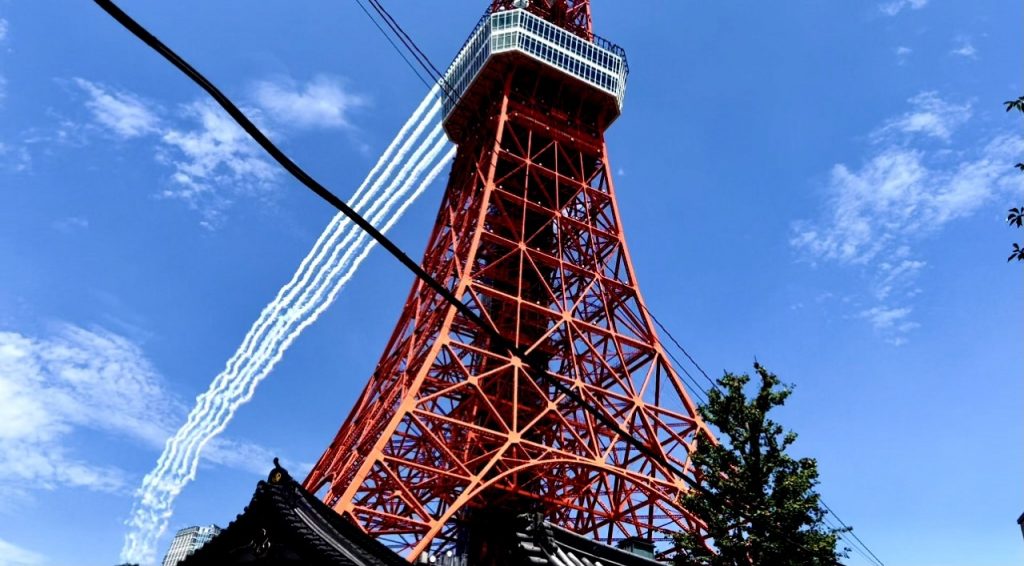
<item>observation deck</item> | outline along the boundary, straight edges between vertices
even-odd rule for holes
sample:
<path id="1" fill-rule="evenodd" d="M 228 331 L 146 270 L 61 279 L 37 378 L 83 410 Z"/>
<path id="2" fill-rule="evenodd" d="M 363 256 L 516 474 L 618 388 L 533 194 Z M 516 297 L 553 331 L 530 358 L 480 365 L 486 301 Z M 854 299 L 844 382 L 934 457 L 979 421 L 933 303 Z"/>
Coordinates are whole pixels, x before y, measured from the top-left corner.
<path id="1" fill-rule="evenodd" d="M 607 127 L 620 113 L 623 105 L 628 68 L 625 52 L 622 48 L 597 36 L 590 41 L 559 27 L 524 9 L 513 9 L 485 14 L 456 56 L 444 76 L 444 84 L 449 90 L 443 106 L 445 131 L 455 143 L 460 143 L 469 115 L 479 106 L 469 102 L 490 91 L 495 81 L 504 75 L 505 66 L 497 62 L 524 58 L 540 65 L 547 71 L 553 70 L 582 84 L 576 91 L 583 97 L 594 100 L 600 108 L 602 129 Z"/>

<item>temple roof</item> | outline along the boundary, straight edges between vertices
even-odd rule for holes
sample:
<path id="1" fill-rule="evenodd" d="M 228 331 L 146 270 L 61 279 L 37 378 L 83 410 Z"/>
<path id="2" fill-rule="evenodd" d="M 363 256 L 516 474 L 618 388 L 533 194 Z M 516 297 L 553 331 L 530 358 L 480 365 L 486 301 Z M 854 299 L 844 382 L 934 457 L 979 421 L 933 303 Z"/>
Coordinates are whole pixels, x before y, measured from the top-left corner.
<path id="1" fill-rule="evenodd" d="M 292 564 L 338 566 L 408 566 L 407 561 L 343 518 L 314 496 L 302 488 L 275 459 L 275 466 L 266 481 L 260 481 L 248 506 L 216 537 L 182 562 L 178 566 Z"/>
<path id="2" fill-rule="evenodd" d="M 522 565 L 583 566 L 664 566 L 664 563 L 618 548 L 601 543 L 541 520 L 539 516 L 523 517 L 517 533 L 519 541 L 517 553 Z"/>
<path id="3" fill-rule="evenodd" d="M 208 543 L 181 562 L 178 566 L 281 565 L 354 566 L 408 566 L 409 562 L 344 518 L 303 488 L 275 459 L 275 466 L 266 481 L 260 481 L 250 502 L 240 515 Z M 511 517 L 514 529 L 490 528 L 483 536 L 506 550 L 497 561 L 498 566 L 545 566 L 658 566 L 664 564 L 628 551 L 603 544 L 543 521 L 539 513 Z M 458 564 L 464 566 L 481 566 L 471 559 L 444 557 L 437 564 Z M 494 563 L 494 558 L 480 562 Z"/>

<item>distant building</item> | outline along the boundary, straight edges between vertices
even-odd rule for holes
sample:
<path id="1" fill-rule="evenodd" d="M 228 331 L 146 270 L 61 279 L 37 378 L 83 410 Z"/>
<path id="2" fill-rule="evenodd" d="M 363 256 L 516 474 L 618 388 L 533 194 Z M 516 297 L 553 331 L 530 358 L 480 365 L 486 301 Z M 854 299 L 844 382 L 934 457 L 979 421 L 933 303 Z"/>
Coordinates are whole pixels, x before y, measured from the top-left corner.
<path id="1" fill-rule="evenodd" d="M 203 546 L 215 536 L 220 533 L 222 529 L 214 524 L 207 526 L 195 526 L 182 529 L 177 532 L 163 561 L 161 566 L 176 566 L 188 556 Z"/>

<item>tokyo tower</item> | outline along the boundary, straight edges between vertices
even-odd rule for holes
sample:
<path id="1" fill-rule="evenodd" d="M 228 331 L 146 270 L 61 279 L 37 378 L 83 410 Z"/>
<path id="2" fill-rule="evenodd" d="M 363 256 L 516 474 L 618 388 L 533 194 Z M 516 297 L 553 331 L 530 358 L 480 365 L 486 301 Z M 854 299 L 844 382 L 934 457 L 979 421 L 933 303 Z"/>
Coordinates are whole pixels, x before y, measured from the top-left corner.
<path id="1" fill-rule="evenodd" d="M 368 532 L 414 561 L 425 551 L 465 549 L 474 527 L 496 510 L 539 513 L 554 524 L 607 543 L 633 537 L 662 541 L 674 532 L 702 528 L 677 502 L 695 478 L 689 458 L 698 430 L 707 430 L 652 327 L 630 260 L 616 202 L 603 132 L 621 113 L 628 67 L 623 49 L 593 34 L 589 0 L 495 0 L 447 70 L 443 128 L 459 149 L 422 263 L 422 267 L 510 342 L 532 356 L 527 365 L 423 283 L 415 283 L 381 359 L 344 424 L 304 482 L 304 487 Z M 614 429 L 551 386 L 553 377 L 618 425 Z M 647 446 L 646 454 L 621 438 L 623 431 Z M 665 462 L 686 473 L 684 478 L 672 472 Z"/>

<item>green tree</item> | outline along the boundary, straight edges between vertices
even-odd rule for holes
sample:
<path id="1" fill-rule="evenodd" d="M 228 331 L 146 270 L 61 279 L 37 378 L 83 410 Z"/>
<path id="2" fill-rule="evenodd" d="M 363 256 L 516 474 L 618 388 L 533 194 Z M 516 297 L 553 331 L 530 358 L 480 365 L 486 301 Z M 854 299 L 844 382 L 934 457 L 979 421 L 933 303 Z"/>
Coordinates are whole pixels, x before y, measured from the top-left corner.
<path id="1" fill-rule="evenodd" d="M 699 409 L 704 420 L 720 432 L 720 445 L 700 434 L 692 460 L 705 489 L 691 491 L 682 499 L 683 506 L 707 525 L 708 542 L 714 547 L 710 550 L 701 536 L 691 533 L 681 534 L 678 539 L 681 550 L 676 559 L 677 566 L 731 566 L 750 565 L 797 566 L 836 565 L 849 549 L 837 549 L 838 538 L 846 529 L 829 528 L 824 521 L 826 513 L 814 488 L 818 483 L 817 462 L 811 458 L 794 459 L 786 453 L 798 436 L 767 417 L 770 410 L 784 404 L 793 390 L 756 362 L 753 366 L 761 382 L 756 395 L 749 400 L 745 392 L 751 376 L 728 373 L 718 380 L 719 387 L 708 394 L 708 403 Z"/>
<path id="2" fill-rule="evenodd" d="M 1024 206 L 1017 208 L 1011 208 L 1008 212 L 1007 221 L 1011 226 L 1015 226 L 1019 228 L 1024 224 Z M 1013 243 L 1011 253 L 1006 261 L 1014 261 L 1012 260 L 1024 261 L 1024 246 L 1017 243 Z M 1024 95 L 1015 100 L 1005 101 L 1006 111 L 1018 110 L 1019 112 L 1024 113 Z M 1024 163 L 1018 163 L 1014 166 L 1024 174 Z"/>

